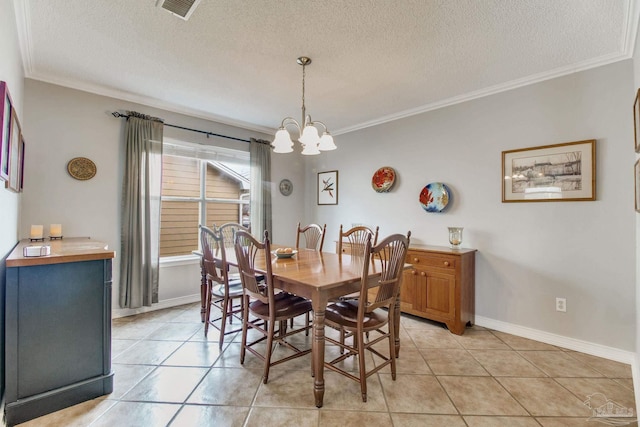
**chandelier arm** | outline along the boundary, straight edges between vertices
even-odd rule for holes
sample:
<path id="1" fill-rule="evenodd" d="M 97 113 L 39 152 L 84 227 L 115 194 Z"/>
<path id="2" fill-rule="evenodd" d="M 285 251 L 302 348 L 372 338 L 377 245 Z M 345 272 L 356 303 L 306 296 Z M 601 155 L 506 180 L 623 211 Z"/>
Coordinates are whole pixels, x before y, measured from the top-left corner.
<path id="1" fill-rule="evenodd" d="M 302 127 L 301 129 L 299 122 L 298 124 L 298 121 L 291 117 L 287 117 L 285 118 L 284 118 L 281 124 L 280 128 L 284 129 L 285 128 L 290 125 L 294 125 L 297 127 L 298 131 L 301 131 Z"/>
<path id="2" fill-rule="evenodd" d="M 320 125 L 324 128 L 324 132 L 329 133 L 327 126 L 322 122 L 320 121 L 312 121 L 310 120 L 309 123 L 310 124 L 315 125 Z M 310 118 L 310 116 L 309 115 L 309 120 Z"/>

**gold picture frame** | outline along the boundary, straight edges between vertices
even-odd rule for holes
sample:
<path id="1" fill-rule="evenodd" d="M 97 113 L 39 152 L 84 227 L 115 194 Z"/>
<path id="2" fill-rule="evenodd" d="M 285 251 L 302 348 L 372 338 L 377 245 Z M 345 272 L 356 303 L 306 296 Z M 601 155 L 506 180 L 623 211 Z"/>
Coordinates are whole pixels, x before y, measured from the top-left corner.
<path id="1" fill-rule="evenodd" d="M 633 107 L 634 129 L 634 138 L 635 150 L 637 153 L 640 152 L 640 89 L 638 89 L 634 103 Z"/>
<path id="2" fill-rule="evenodd" d="M 565 201 L 591 201 L 596 200 L 596 140 L 591 140 L 580 141 L 503 151 L 502 156 L 502 202 L 542 202 Z"/>

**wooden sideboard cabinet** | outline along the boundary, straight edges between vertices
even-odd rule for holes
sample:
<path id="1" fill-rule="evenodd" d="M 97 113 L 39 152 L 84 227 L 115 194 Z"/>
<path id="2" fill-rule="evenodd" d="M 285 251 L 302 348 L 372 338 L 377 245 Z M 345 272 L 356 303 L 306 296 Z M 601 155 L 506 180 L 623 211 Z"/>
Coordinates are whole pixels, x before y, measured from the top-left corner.
<path id="1" fill-rule="evenodd" d="M 459 335 L 463 334 L 467 324 L 474 324 L 475 302 L 475 249 L 464 249 L 454 250 L 446 247 L 432 246 L 411 246 L 407 253 L 406 261 L 414 267 L 404 272 L 400 296 L 400 307 L 403 312 L 444 323 L 452 333 Z"/>
<path id="2" fill-rule="evenodd" d="M 116 253 L 107 249 L 106 243 L 84 238 L 67 238 L 60 240 L 32 244 L 28 239 L 20 242 L 6 260 L 5 387 L 5 417 L 7 425 L 12 426 L 63 408 L 110 393 L 113 389 L 113 373 L 111 369 L 111 307 L 112 261 Z M 51 255 L 37 257 L 24 257 L 23 252 L 24 247 L 43 244 L 51 246 Z"/>
<path id="3" fill-rule="evenodd" d="M 352 250 L 352 244 L 348 241 L 343 241 L 342 246 L 342 253 L 347 255 L 351 255 L 353 251 Z M 339 247 L 339 243 L 337 240 L 335 243 L 335 252 L 338 253 Z M 358 251 L 363 252 L 364 250 L 364 246 L 362 245 L 358 245 L 361 249 Z"/>

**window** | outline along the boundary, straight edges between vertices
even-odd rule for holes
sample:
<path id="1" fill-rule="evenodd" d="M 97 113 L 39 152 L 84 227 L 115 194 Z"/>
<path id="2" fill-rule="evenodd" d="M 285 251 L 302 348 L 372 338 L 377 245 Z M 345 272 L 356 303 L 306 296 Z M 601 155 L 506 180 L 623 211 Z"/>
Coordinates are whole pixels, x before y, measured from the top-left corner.
<path id="1" fill-rule="evenodd" d="M 237 222 L 249 227 L 249 153 L 207 146 L 196 146 L 192 144 L 168 142 L 165 137 L 163 159 L 162 196 L 160 242 L 160 257 L 188 255 L 199 248 L 198 224 L 202 224 L 210 227 L 214 224 L 219 225 L 228 222 Z"/>

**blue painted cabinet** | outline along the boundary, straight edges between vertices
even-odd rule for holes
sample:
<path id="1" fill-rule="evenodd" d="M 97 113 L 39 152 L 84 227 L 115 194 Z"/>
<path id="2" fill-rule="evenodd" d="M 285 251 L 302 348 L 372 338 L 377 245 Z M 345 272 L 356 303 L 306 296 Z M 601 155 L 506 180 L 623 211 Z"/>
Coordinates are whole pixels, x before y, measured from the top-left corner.
<path id="1" fill-rule="evenodd" d="M 111 310 L 112 260 L 114 253 L 106 250 L 106 244 L 85 239 L 67 239 L 59 242 L 51 242 L 51 256 L 34 258 L 22 258 L 22 248 L 31 243 L 22 241 L 7 260 L 6 276 L 5 369 L 6 420 L 9 425 L 17 424 L 66 407 L 113 392 L 113 374 L 111 370 Z"/>

